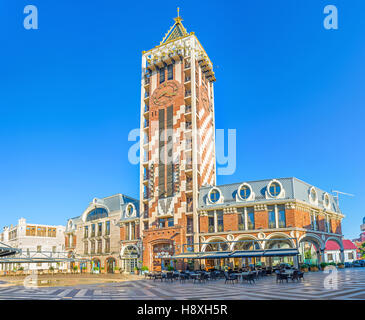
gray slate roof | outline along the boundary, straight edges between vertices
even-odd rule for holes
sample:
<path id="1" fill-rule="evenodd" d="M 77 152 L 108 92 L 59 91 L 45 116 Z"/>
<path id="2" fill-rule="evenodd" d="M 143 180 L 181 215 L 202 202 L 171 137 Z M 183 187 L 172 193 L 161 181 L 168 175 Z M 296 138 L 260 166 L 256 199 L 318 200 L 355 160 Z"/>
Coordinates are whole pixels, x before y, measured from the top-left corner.
<path id="1" fill-rule="evenodd" d="M 221 191 L 224 198 L 224 202 L 223 206 L 237 204 L 236 197 L 238 190 L 242 183 L 246 183 L 250 185 L 255 195 L 255 199 L 251 201 L 246 201 L 243 203 L 252 203 L 252 206 L 258 202 L 267 201 L 265 194 L 268 185 L 273 179 L 264 179 L 266 180 L 248 181 L 224 185 L 215 186 L 217 188 Z M 294 177 L 289 178 L 279 178 L 275 179 L 280 182 L 285 190 L 285 197 L 280 199 L 270 199 L 270 201 L 274 201 L 281 202 L 286 199 L 291 200 L 297 199 L 298 200 L 310 204 L 309 197 L 309 190 L 313 186 L 305 182 Z M 222 204 L 207 205 L 207 201 L 208 193 L 214 186 L 205 186 L 200 189 L 198 209 L 205 209 L 217 207 L 222 207 Z M 330 210 L 341 213 L 336 201 L 332 195 L 328 192 L 330 201 Z M 314 186 L 317 193 L 319 207 L 324 209 L 323 200 L 323 196 L 326 192 Z"/>
<path id="2" fill-rule="evenodd" d="M 99 204 L 107 207 L 109 212 L 114 215 L 120 213 L 121 221 L 134 219 L 139 217 L 139 200 L 133 198 L 122 194 L 117 194 L 112 196 L 104 198 L 98 199 L 100 198 L 95 198 L 95 202 L 88 204 L 95 204 L 96 206 Z M 126 208 L 129 203 L 133 203 L 136 209 L 136 216 L 130 218 L 125 216 Z M 70 219 L 68 221 L 72 221 L 73 225 L 82 222 L 81 215 Z"/>

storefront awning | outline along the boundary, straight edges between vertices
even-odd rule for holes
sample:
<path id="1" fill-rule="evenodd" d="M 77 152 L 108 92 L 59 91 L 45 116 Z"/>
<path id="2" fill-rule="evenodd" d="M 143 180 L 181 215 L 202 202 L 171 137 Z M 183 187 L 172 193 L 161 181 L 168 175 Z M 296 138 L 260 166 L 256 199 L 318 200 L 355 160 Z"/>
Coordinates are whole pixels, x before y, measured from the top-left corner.
<path id="1" fill-rule="evenodd" d="M 175 255 L 170 258 L 174 259 L 197 259 L 199 258 L 199 254 L 197 253 L 184 253 L 176 255 Z"/>
<path id="2" fill-rule="evenodd" d="M 229 258 L 229 257 L 232 252 L 228 251 L 229 252 L 202 252 L 200 256 L 198 257 L 201 259 L 214 259 Z"/>
<path id="3" fill-rule="evenodd" d="M 300 254 L 297 249 L 270 249 L 268 250 L 249 250 L 225 251 L 206 252 L 188 253 L 183 253 L 170 257 L 174 259 L 212 259 L 235 258 L 265 257 L 284 256 L 292 256 Z"/>
<path id="4" fill-rule="evenodd" d="M 236 251 L 232 252 L 230 256 L 231 258 L 248 257 L 258 257 L 263 256 L 263 250 L 246 250 L 244 251 Z"/>
<path id="5" fill-rule="evenodd" d="M 263 256 L 267 257 L 274 256 L 291 256 L 298 255 L 299 253 L 297 249 L 276 249 L 272 250 L 266 250 L 263 255 Z"/>

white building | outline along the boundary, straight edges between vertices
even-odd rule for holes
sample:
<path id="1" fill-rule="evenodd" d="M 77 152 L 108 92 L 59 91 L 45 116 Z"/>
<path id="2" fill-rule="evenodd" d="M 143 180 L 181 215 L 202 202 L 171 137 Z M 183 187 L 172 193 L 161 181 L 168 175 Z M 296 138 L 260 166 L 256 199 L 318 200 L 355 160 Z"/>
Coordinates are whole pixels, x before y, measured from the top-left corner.
<path id="1" fill-rule="evenodd" d="M 340 246 L 334 241 L 329 241 L 326 243 L 325 252 L 325 258 L 327 263 L 333 262 L 337 263 L 341 262 L 341 253 Z M 357 248 L 354 243 L 350 240 L 348 240 L 344 239 L 343 241 L 342 239 L 344 251 L 344 262 L 352 262 L 356 260 L 356 250 Z"/>
<path id="2" fill-rule="evenodd" d="M 16 226 L 13 225 L 4 227 L 2 233 L 0 233 L 0 242 L 1 242 L 14 248 L 22 249 L 21 257 L 34 258 L 47 257 L 59 255 L 60 252 L 64 252 L 65 234 L 64 236 L 65 226 L 55 226 L 27 223 L 25 218 L 20 218 Z M 48 270 L 51 266 L 55 269 L 64 269 L 66 266 L 65 262 L 57 263 L 42 262 L 44 263 L 0 263 L 0 270 L 5 271 L 12 271 L 17 270 L 21 267 L 25 270 Z"/>

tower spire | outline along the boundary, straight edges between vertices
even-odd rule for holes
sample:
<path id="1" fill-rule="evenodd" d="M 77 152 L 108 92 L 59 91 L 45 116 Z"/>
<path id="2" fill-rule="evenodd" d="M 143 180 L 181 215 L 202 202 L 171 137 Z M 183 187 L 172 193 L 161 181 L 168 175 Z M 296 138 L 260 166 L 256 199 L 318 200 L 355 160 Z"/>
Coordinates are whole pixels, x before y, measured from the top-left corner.
<path id="1" fill-rule="evenodd" d="M 165 35 L 163 39 L 160 44 L 162 44 L 169 41 L 174 40 L 181 37 L 188 35 L 187 31 L 183 25 L 182 24 L 183 19 L 181 18 L 180 13 L 180 9 L 181 8 L 177 7 L 177 17 L 176 17 L 172 19 L 176 22 L 174 24 Z"/>

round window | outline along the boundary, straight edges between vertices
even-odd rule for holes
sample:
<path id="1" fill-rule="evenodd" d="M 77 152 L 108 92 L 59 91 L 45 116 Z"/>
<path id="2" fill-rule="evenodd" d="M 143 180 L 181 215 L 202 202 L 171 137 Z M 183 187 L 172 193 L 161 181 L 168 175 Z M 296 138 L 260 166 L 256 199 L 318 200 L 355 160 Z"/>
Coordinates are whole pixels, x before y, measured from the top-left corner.
<path id="1" fill-rule="evenodd" d="M 212 203 L 216 203 L 220 198 L 220 194 L 218 190 L 215 189 L 211 191 L 210 194 L 210 200 Z"/>
<path id="2" fill-rule="evenodd" d="M 132 205 L 128 205 L 127 208 L 127 216 L 129 217 L 133 215 L 133 213 L 134 209 Z"/>
<path id="3" fill-rule="evenodd" d="M 239 192 L 241 198 L 245 200 L 246 200 L 250 197 L 251 193 L 251 192 L 250 188 L 246 185 L 245 185 L 243 186 L 242 186 Z"/>
<path id="4" fill-rule="evenodd" d="M 276 197 L 280 194 L 281 190 L 281 189 L 280 185 L 276 182 L 272 182 L 274 183 L 271 183 L 269 190 L 270 194 L 274 197 Z"/>

